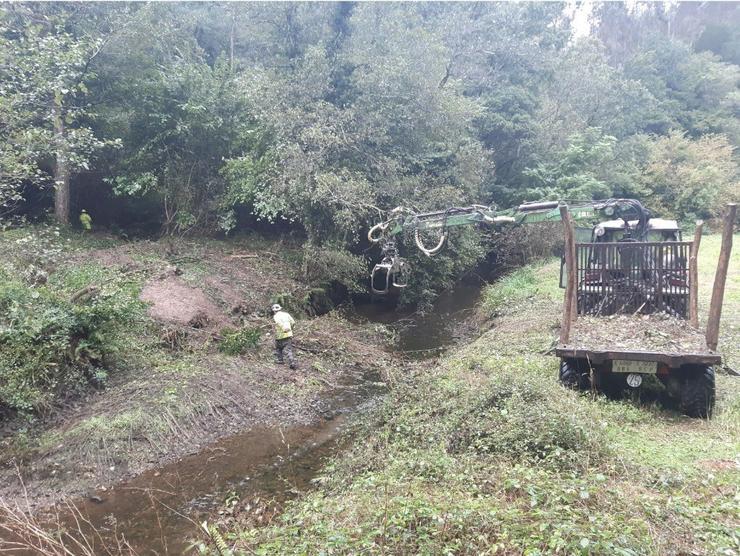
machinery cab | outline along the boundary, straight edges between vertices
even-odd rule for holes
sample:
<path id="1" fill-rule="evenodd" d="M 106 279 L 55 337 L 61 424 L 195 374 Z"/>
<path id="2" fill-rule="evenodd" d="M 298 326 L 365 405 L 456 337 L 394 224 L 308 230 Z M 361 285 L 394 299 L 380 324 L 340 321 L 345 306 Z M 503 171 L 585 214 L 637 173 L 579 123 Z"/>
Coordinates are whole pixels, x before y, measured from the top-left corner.
<path id="1" fill-rule="evenodd" d="M 638 220 L 629 220 L 629 230 L 626 229 L 624 220 L 616 219 L 600 223 L 591 229 L 582 229 L 586 232 L 589 232 L 590 238 L 586 239 L 576 231 L 576 241 L 607 242 L 614 242 L 623 241 L 630 238 L 632 232 L 637 228 Z M 676 221 L 658 218 L 651 218 L 648 222 L 647 226 L 648 227 L 646 241 L 654 242 L 671 241 L 682 241 L 682 236 L 680 227 Z"/>
<path id="2" fill-rule="evenodd" d="M 620 218 L 602 222 L 592 227 L 576 226 L 575 231 L 575 238 L 577 243 L 604 243 L 637 241 L 631 238 L 639 221 L 635 220 L 629 220 L 629 230 L 625 230 L 625 221 Z M 651 242 L 682 242 L 682 231 L 677 221 L 659 218 L 650 218 L 647 225 L 647 235 L 644 241 Z M 560 281 L 559 286 L 565 289 L 565 258 L 563 254 L 561 258 Z M 670 262 L 670 258 L 674 259 L 679 255 L 669 248 L 664 254 L 664 263 Z M 597 266 L 602 261 L 590 260 L 591 266 Z"/>

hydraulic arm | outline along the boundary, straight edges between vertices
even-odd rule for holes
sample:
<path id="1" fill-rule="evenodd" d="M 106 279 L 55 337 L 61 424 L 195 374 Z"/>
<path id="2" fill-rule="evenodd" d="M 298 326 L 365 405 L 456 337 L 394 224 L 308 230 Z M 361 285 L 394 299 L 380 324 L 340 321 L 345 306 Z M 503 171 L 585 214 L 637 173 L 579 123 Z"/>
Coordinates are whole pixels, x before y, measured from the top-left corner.
<path id="1" fill-rule="evenodd" d="M 561 220 L 559 208 L 561 204 L 566 203 L 574 220 L 592 220 L 605 216 L 624 219 L 625 223 L 635 219 L 634 232 L 639 238 L 646 233 L 649 213 L 638 201 L 630 199 L 610 199 L 601 201 L 543 201 L 524 203 L 513 209 L 497 210 L 495 206 L 473 205 L 466 207 L 451 207 L 445 210 L 419 213 L 400 206 L 390 211 L 388 219 L 372 227 L 367 234 L 371 243 L 380 244 L 383 258 L 371 271 L 371 289 L 374 294 L 380 295 L 387 294 L 392 286 L 403 289 L 407 284 L 408 263 L 398 254 L 395 237 L 407 230 L 413 232 L 416 245 L 422 253 L 431 257 L 442 250 L 448 238 L 450 228 L 483 224 L 495 226 L 508 226 L 557 221 Z M 435 246 L 425 245 L 421 233 L 428 230 L 439 230 L 439 237 Z"/>

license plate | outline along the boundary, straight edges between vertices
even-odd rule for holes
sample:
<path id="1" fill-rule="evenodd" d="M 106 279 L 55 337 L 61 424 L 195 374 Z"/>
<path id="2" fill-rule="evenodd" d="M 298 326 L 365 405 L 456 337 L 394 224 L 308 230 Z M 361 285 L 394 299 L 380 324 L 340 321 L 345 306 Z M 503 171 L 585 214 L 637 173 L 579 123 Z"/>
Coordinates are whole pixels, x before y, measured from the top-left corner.
<path id="1" fill-rule="evenodd" d="M 657 370 L 657 362 L 627 360 L 612 360 L 612 371 L 616 373 L 633 373 L 652 374 L 656 374 Z"/>

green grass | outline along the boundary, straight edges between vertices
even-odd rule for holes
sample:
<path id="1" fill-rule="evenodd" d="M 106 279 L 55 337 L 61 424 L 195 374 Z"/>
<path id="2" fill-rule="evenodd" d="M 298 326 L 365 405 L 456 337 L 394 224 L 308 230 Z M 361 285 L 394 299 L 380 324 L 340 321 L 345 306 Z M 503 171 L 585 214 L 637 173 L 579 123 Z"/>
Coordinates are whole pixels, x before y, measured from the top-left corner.
<path id="1" fill-rule="evenodd" d="M 236 330 L 228 328 L 221 330 L 222 339 L 219 344 L 219 351 L 228 355 L 239 355 L 247 351 L 256 349 L 262 334 L 261 328 L 256 327 L 247 327 Z"/>
<path id="2" fill-rule="evenodd" d="M 736 554 L 740 551 L 737 458 L 740 451 L 740 386 L 735 378 L 719 376 L 716 416 L 712 421 L 690 419 L 664 408 L 567 391 L 557 384 L 557 359 L 544 354 L 556 335 L 563 293 L 557 286 L 559 263 L 554 261 L 517 270 L 484 293 L 483 313 L 501 315 L 480 339 L 446 356 L 439 366 L 391 377 L 394 385 L 384 405 L 359 425 L 354 446 L 331 463 L 317 480 L 318 488 L 290 504 L 284 513 L 266 528 L 233 527 L 228 537 L 239 553 L 272 554 L 649 554 Z M 734 255 L 725 306 L 724 346 L 738 344 L 738 328 L 731 323 L 740 310 L 740 264 Z M 715 265 L 719 237 L 705 237 L 701 259 L 702 299 L 708 299 L 710 267 Z"/>
<path id="3" fill-rule="evenodd" d="M 557 282 L 551 280 L 552 263 L 540 262 L 520 268 L 508 274 L 496 282 L 496 287 L 486 289 L 481 300 L 481 309 L 489 316 L 505 314 L 514 311 L 520 305 L 530 299 L 537 297 L 539 301 L 546 299 L 550 300 L 560 298 L 562 294 Z"/>

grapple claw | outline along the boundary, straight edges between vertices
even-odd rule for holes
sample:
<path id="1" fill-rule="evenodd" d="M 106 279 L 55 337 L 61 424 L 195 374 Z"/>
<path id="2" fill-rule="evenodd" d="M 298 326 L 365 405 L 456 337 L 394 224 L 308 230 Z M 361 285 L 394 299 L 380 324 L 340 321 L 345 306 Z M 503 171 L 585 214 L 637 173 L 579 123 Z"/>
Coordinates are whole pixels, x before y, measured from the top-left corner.
<path id="1" fill-rule="evenodd" d="M 381 262 L 375 265 L 371 272 L 370 288 L 372 293 L 379 296 L 386 295 L 390 292 L 391 287 L 400 288 L 407 287 L 406 270 L 407 265 L 405 260 L 397 255 L 395 244 L 392 240 L 386 240 L 382 248 L 384 256 Z"/>

